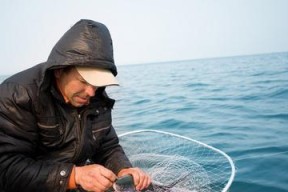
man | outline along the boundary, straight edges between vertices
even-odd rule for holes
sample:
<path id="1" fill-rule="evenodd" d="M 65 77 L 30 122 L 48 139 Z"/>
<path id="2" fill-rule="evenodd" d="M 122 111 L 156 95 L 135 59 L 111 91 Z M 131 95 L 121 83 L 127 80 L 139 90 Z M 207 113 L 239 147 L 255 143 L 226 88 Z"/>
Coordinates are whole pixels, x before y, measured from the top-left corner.
<path id="1" fill-rule="evenodd" d="M 128 174 L 132 175 L 137 191 L 148 187 L 151 181 L 150 177 L 139 168 L 133 168 L 120 145 L 116 134 L 111 122 L 111 110 L 114 104 L 114 100 L 110 99 L 105 92 L 106 86 L 118 85 L 116 78 L 117 70 L 114 64 L 112 41 L 108 30 L 103 24 L 88 20 L 80 20 L 60 39 L 51 52 L 47 61 L 10 77 L 3 82 L 0 87 L 0 192 L 25 191 L 34 192 L 62 192 L 76 189 L 99 192 L 108 190 L 117 178 Z"/>

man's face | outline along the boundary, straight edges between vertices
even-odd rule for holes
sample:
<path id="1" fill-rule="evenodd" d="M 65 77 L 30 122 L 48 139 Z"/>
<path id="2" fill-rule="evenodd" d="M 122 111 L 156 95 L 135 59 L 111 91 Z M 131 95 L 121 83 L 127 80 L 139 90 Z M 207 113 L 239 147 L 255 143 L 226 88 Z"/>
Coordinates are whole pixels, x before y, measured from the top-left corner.
<path id="1" fill-rule="evenodd" d="M 56 84 L 58 89 L 61 93 L 66 103 L 70 103 L 72 105 L 76 107 L 80 107 L 84 105 L 88 105 L 90 101 L 90 98 L 94 96 L 97 89 L 97 87 L 91 85 L 85 81 L 75 68 L 71 68 L 70 70 L 66 70 L 60 69 L 54 71 L 54 73 L 56 80 Z"/>

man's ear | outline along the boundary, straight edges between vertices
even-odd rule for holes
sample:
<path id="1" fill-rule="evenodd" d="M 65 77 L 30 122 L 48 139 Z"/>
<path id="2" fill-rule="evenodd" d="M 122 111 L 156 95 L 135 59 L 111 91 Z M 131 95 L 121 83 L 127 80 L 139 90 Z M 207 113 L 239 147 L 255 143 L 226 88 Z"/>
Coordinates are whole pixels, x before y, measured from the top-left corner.
<path id="1" fill-rule="evenodd" d="M 63 72 L 63 69 L 56 69 L 52 72 L 54 72 L 54 75 L 56 79 L 60 78 Z"/>

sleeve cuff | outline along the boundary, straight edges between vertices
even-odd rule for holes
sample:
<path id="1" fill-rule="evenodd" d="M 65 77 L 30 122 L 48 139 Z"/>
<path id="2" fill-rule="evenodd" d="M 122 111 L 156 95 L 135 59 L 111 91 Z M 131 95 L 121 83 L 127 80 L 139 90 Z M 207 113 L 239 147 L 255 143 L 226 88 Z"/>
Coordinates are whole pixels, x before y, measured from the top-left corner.
<path id="1" fill-rule="evenodd" d="M 75 180 L 75 166 L 73 166 L 69 179 L 67 189 L 76 189 L 77 188 Z"/>

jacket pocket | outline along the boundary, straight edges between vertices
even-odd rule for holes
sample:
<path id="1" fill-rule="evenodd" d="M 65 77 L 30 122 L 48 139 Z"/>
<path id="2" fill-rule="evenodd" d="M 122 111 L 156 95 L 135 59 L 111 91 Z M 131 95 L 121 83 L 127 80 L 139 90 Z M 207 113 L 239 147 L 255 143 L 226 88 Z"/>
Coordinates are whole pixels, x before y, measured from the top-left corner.
<path id="1" fill-rule="evenodd" d="M 62 141 L 63 131 L 61 128 L 59 124 L 45 124 L 37 122 L 39 129 L 40 141 L 44 146 L 49 147 L 54 147 L 59 146 L 59 145 Z"/>
<path id="2" fill-rule="evenodd" d="M 101 145 L 107 134 L 110 131 L 111 125 L 107 125 L 107 126 L 98 127 L 94 127 L 92 130 L 92 137 L 94 145 L 96 148 L 99 147 L 101 147 Z"/>
<path id="3" fill-rule="evenodd" d="M 104 136 L 105 138 L 106 133 L 110 128 L 111 127 L 109 124 L 109 126 L 98 128 L 100 127 L 92 129 L 92 133 L 93 139 L 94 142 L 99 143 Z"/>

